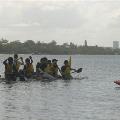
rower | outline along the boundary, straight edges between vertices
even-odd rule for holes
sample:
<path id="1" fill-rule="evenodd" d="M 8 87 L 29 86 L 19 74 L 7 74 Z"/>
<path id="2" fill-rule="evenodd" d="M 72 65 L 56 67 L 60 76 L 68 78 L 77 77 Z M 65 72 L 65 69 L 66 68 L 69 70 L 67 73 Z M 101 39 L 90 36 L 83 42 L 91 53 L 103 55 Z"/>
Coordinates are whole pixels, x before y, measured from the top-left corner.
<path id="1" fill-rule="evenodd" d="M 69 64 L 68 60 L 66 60 L 65 59 L 64 64 L 61 68 L 61 71 L 63 79 L 72 79 L 73 78 L 71 74 L 71 70 L 74 70 L 72 69 L 71 68 Z"/>
<path id="2" fill-rule="evenodd" d="M 48 59 L 45 57 L 43 58 L 41 58 L 40 62 L 37 63 L 36 68 L 36 72 L 39 72 L 37 73 L 42 72 L 46 72 L 47 64 Z"/>
<path id="3" fill-rule="evenodd" d="M 54 59 L 52 61 L 51 71 L 51 75 L 56 78 L 59 77 L 58 72 L 59 69 L 57 63 L 58 60 Z"/>
<path id="4" fill-rule="evenodd" d="M 30 57 L 25 59 L 25 63 L 23 71 L 24 71 L 25 77 L 30 78 L 31 78 L 34 72 L 33 63 L 32 65 L 33 61 L 31 55 Z"/>
<path id="5" fill-rule="evenodd" d="M 18 54 L 14 54 L 14 67 L 16 75 L 18 75 L 19 69 L 21 65 L 24 65 L 23 58 L 22 57 L 18 58 Z M 19 61 L 20 58 L 21 61 Z"/>
<path id="6" fill-rule="evenodd" d="M 15 72 L 13 65 L 13 59 L 14 58 L 10 57 L 3 62 L 3 63 L 5 66 L 5 79 L 10 80 L 16 80 L 16 75 L 15 77 L 14 70 Z"/>
<path id="7" fill-rule="evenodd" d="M 51 60 L 48 60 L 47 62 L 47 66 L 45 70 L 46 72 L 47 73 L 51 75 L 52 75 L 52 65 Z"/>

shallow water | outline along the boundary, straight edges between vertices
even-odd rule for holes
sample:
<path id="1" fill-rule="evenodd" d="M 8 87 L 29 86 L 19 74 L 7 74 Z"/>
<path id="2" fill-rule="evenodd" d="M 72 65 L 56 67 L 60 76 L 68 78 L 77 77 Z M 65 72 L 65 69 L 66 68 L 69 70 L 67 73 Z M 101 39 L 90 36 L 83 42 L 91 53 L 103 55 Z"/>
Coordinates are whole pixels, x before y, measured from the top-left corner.
<path id="1" fill-rule="evenodd" d="M 112 82 L 119 79 L 120 79 L 120 56 L 99 56 L 95 55 L 95 56 L 74 55 L 72 58 L 72 66 L 75 68 L 83 67 L 83 71 L 81 74 L 82 77 L 87 75 L 88 79 L 66 81 L 60 80 L 49 82 L 32 81 L 28 82 L 15 82 L 9 83 L 1 82 L 0 85 L 0 120 L 120 120 L 120 87 Z M 68 56 L 62 55 L 63 56 L 57 55 L 59 56 L 46 55 L 50 59 L 55 58 L 59 59 L 58 63 L 60 67 L 64 60 L 68 58 Z M 0 55 L 1 62 L 0 67 L 1 74 L 3 74 L 4 67 L 2 63 L 5 58 L 10 55 Z M 34 65 L 42 56 L 34 56 Z M 24 57 L 28 57 L 30 55 L 21 55 Z M 75 73 L 74 76 L 78 76 Z"/>

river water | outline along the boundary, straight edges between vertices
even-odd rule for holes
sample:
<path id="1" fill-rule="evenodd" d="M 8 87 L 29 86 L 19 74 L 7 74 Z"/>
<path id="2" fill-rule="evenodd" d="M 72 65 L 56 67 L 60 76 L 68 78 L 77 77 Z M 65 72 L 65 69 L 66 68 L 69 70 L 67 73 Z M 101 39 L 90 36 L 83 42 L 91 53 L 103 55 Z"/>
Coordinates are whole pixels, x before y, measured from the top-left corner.
<path id="1" fill-rule="evenodd" d="M 77 68 L 82 67 L 83 71 L 80 75 L 83 77 L 87 76 L 88 78 L 81 80 L 76 80 L 66 81 L 60 80 L 49 82 L 32 81 L 28 82 L 19 82 L 21 81 L 10 83 L 0 82 L 0 120 L 120 120 L 120 87 L 112 82 L 119 79 L 120 79 L 120 56 L 101 56 L 97 55 L 93 56 L 85 55 L 73 55 L 72 58 L 72 67 Z M 46 55 L 50 59 L 57 58 L 59 66 L 61 66 L 64 60 L 69 58 L 69 56 L 61 55 Z M 2 63 L 4 59 L 10 55 L 0 55 L 0 61 L 1 59 L 0 67 L 0 71 L 2 75 L 4 71 L 4 67 Z M 33 55 L 34 65 L 40 58 L 45 55 Z M 22 55 L 24 58 L 30 55 Z M 77 77 L 77 74 L 72 75 Z"/>

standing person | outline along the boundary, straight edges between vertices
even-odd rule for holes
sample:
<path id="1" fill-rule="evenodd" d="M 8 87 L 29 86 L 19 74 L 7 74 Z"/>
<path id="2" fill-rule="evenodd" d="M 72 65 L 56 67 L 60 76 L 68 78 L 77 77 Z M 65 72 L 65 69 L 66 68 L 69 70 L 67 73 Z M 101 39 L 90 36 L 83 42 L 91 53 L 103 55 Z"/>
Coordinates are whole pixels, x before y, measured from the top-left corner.
<path id="1" fill-rule="evenodd" d="M 71 70 L 75 70 L 73 69 L 71 69 L 70 65 L 68 60 L 66 60 L 65 59 L 64 64 L 61 68 L 61 71 L 63 79 L 72 79 L 73 78 L 71 74 Z"/>
<path id="2" fill-rule="evenodd" d="M 18 75 L 19 69 L 21 65 L 24 65 L 23 58 L 22 57 L 18 58 L 18 54 L 14 54 L 14 67 L 16 75 Z M 20 58 L 21 61 L 19 61 Z"/>
<path id="3" fill-rule="evenodd" d="M 14 70 L 15 72 L 13 65 L 13 59 L 14 58 L 10 57 L 3 62 L 3 63 L 5 66 L 5 79 L 8 80 L 16 80 L 16 75 L 15 77 Z"/>
<path id="4" fill-rule="evenodd" d="M 25 63 L 23 71 L 24 71 L 25 77 L 30 78 L 31 78 L 34 72 L 33 63 L 32 65 L 33 61 L 31 55 L 30 57 L 25 59 Z"/>

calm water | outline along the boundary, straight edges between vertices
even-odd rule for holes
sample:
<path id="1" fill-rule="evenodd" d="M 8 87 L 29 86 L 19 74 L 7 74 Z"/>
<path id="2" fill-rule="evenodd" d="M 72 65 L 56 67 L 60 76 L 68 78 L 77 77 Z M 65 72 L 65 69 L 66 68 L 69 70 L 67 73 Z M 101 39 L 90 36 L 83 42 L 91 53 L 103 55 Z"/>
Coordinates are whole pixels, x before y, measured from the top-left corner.
<path id="1" fill-rule="evenodd" d="M 81 56 L 76 55 L 72 57 L 72 66 L 75 68 L 83 67 L 84 68 L 81 76 L 87 76 L 89 79 L 67 81 L 59 80 L 51 82 L 42 82 L 38 81 L 28 82 L 16 82 L 8 84 L 1 82 L 0 85 L 0 120 L 120 120 L 120 87 L 113 83 L 114 80 L 120 79 L 120 56 Z M 64 60 L 68 58 L 68 56 L 48 56 L 48 58 L 55 58 L 59 59 L 58 63 L 60 67 Z M 4 67 L 2 64 L 3 60 L 9 55 L 0 55 L 0 61 L 1 59 L 0 67 L 0 71 L 3 75 Z M 35 64 L 42 56 L 37 56 L 33 55 Z M 28 57 L 27 56 L 22 55 L 24 57 Z M 76 74 L 73 76 L 77 76 Z"/>

